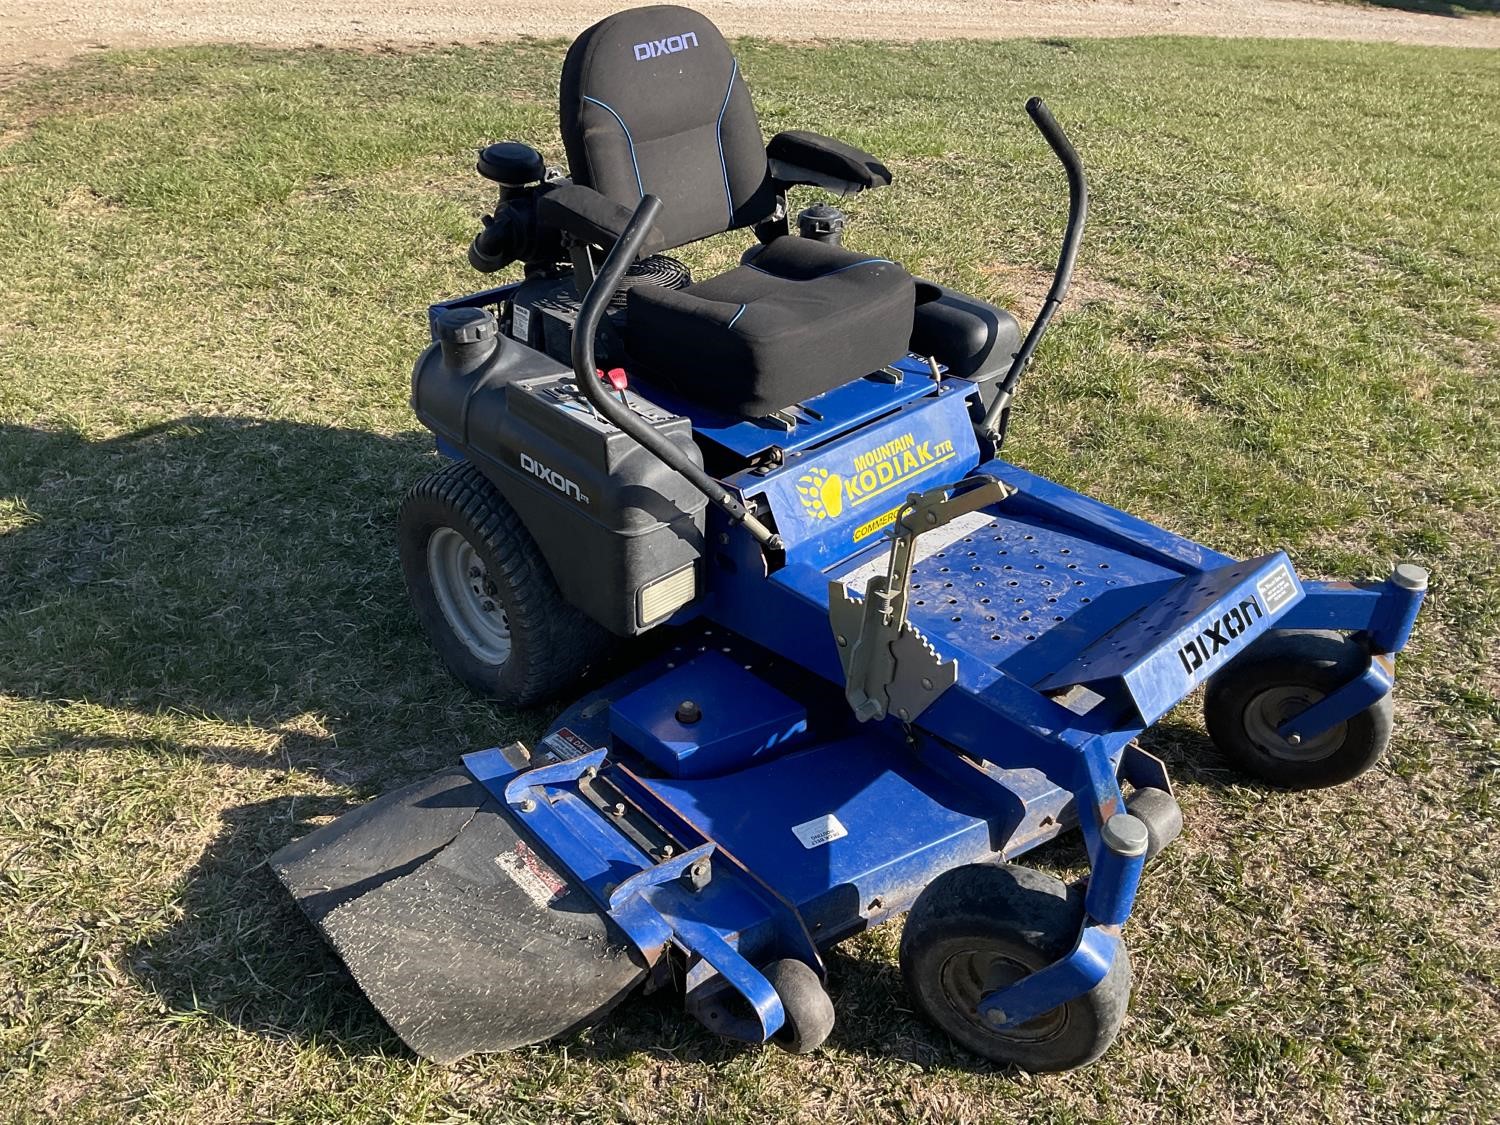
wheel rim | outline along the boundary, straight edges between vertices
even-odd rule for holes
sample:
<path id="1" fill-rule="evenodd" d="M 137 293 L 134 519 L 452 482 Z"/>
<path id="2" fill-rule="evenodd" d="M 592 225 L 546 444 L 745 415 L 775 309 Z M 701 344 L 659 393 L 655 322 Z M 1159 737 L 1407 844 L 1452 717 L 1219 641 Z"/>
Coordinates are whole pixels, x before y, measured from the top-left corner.
<path id="1" fill-rule="evenodd" d="M 1284 685 L 1266 689 L 1252 698 L 1247 705 L 1244 717 L 1244 732 L 1255 746 L 1272 758 L 1290 762 L 1314 762 L 1327 758 L 1337 751 L 1345 739 L 1347 723 L 1341 723 L 1294 745 L 1277 733 L 1277 729 L 1288 720 L 1324 698 L 1324 693 L 1304 685 Z"/>
<path id="2" fill-rule="evenodd" d="M 512 645 L 508 619 L 497 595 L 498 590 L 478 552 L 462 534 L 452 528 L 438 528 L 430 537 L 427 547 L 428 571 L 437 602 L 452 632 L 470 653 L 483 662 L 492 665 L 503 664 L 509 657 Z"/>
<path id="3" fill-rule="evenodd" d="M 996 1029 L 979 1016 L 978 1005 L 985 994 L 1010 985 L 1035 971 L 1034 967 L 996 950 L 980 948 L 954 953 L 945 960 L 939 973 L 944 997 L 955 1013 L 988 1036 L 1023 1042 L 1045 1042 L 1061 1034 L 1068 1022 L 1067 1005 L 1063 1005 L 1012 1028 Z"/>

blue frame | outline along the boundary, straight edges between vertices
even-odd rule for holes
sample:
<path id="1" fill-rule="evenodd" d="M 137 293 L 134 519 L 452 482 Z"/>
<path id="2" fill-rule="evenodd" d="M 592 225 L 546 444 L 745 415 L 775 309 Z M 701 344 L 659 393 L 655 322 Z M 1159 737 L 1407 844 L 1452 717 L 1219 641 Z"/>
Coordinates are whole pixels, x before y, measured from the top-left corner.
<path id="1" fill-rule="evenodd" d="M 658 984 L 684 968 L 688 1009 L 715 1031 L 754 1042 L 769 1039 L 786 1019 L 779 999 L 757 966 L 792 956 L 823 972 L 819 949 L 906 908 L 933 878 L 959 864 L 1015 857 L 1076 826 L 1091 865 L 1083 921 L 1071 951 L 1052 965 L 983 998 L 980 1012 L 993 1027 L 1016 1026 L 1096 986 L 1115 961 L 1140 880 L 1144 858 L 1111 850 L 1103 825 L 1126 809 L 1120 783 L 1169 788 L 1165 769 L 1134 742 L 1148 727 L 1270 629 L 1332 628 L 1363 635 L 1372 657 L 1363 673 L 1286 723 L 1280 733 L 1310 738 L 1388 693 L 1423 593 L 1395 583 L 1302 582 L 1284 552 L 1239 561 L 1000 460 L 983 461 L 972 424 L 974 387 L 909 356 L 880 378 L 861 379 L 791 409 L 789 429 L 723 417 L 660 394 L 661 405 L 692 416 L 699 439 L 744 459 L 778 455 L 724 481 L 740 500 L 778 528 L 785 558 L 769 575 L 758 543 L 712 510 L 708 539 L 717 545 L 703 595 L 673 621 L 690 626 L 681 644 L 566 710 L 539 745 L 594 746 L 592 752 L 517 769 L 496 749 L 467 755 L 465 765 L 634 943 Z M 909 492 L 987 474 L 1016 490 L 1001 504 L 925 539 L 913 568 L 910 619 L 943 658 L 958 661 L 957 681 L 908 726 L 894 720 L 858 725 L 843 702 L 843 675 L 827 614 L 831 583 L 859 595 L 890 549 L 889 529 Z M 582 789 L 598 775 L 684 849 L 655 855 L 632 840 Z M 497 305 L 510 285 L 433 307 Z M 680 697 L 691 696 L 706 714 L 701 725 L 676 718 Z"/>

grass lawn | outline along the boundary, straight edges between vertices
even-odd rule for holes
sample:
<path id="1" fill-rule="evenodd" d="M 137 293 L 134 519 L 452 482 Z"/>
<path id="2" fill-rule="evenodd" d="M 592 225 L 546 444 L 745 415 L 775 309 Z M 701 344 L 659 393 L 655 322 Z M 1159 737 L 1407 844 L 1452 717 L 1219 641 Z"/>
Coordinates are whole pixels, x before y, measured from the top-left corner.
<path id="1" fill-rule="evenodd" d="M 840 1022 L 828 1047 L 809 1059 L 727 1046 L 650 998 L 572 1040 L 440 1069 L 414 1060 L 382 1025 L 261 862 L 321 818 L 450 763 L 460 751 L 536 734 L 546 713 L 503 714 L 471 699 L 437 666 L 406 603 L 392 543 L 398 497 L 435 459 L 405 402 L 428 301 L 479 286 L 462 253 L 489 191 L 470 169 L 478 142 L 519 136 L 562 160 L 555 130 L 556 43 L 399 55 L 218 49 L 104 54 L 0 92 L 0 1058 L 0 1113 L 14 1120 L 599 1120 L 1482 1121 L 1500 1112 L 1500 915 L 1494 903 L 1500 782 L 1500 380 L 1500 56 L 1490 53 L 1327 44 L 1161 40 L 741 48 L 767 133 L 804 124 L 838 134 L 889 159 L 896 187 L 852 201 L 852 244 L 1032 314 L 1054 256 L 1065 203 L 1059 170 L 1020 109 L 1027 93 L 1045 94 L 1090 164 L 1095 199 L 1074 301 L 1045 344 L 1018 404 L 1010 454 L 1022 464 L 1234 553 L 1289 547 L 1305 575 L 1364 578 L 1412 556 L 1433 569 L 1433 589 L 1397 688 L 1398 731 L 1389 759 L 1359 784 L 1292 796 L 1237 782 L 1203 736 L 1196 706 L 1184 706 L 1149 738 L 1175 770 L 1188 830 L 1148 873 L 1131 932 L 1137 980 L 1131 1015 L 1113 1051 L 1087 1072 L 1033 1079 L 981 1067 L 913 1017 L 900 990 L 892 924 L 841 947 L 829 963 Z M 694 267 L 726 263 L 746 242 L 736 235 L 690 252 Z"/>

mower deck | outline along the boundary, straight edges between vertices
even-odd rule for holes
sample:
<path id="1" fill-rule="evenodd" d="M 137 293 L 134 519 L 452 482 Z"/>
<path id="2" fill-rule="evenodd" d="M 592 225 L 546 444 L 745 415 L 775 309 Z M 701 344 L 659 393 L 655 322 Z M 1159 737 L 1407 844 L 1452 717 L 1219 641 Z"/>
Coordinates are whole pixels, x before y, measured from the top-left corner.
<path id="1" fill-rule="evenodd" d="M 935 532 L 913 574 L 917 605 L 911 620 L 944 656 L 956 657 L 965 673 L 933 710 L 943 715 L 986 714 L 988 736 L 958 755 L 931 734 L 944 726 L 924 720 L 911 729 L 852 722 L 835 677 L 816 674 L 828 659 L 827 601 L 795 600 L 811 617 L 768 615 L 790 629 L 807 628 L 790 661 L 722 629 L 702 628 L 656 660 L 569 709 L 527 760 L 497 749 L 466 757 L 468 767 L 574 875 L 660 974 L 669 948 L 678 948 L 708 988 L 688 1001 L 717 1030 L 757 1041 L 775 1034 L 782 1016 L 750 965 L 821 948 L 905 908 L 937 874 L 961 864 L 1014 858 L 1079 822 L 1079 804 L 1118 802 L 1116 776 L 1167 789 L 1161 766 L 1130 743 L 1149 720 L 1123 706 L 1134 673 L 1170 661 L 1177 667 L 1170 689 L 1147 676 L 1157 691 L 1186 692 L 1196 680 L 1178 654 L 1185 640 L 1246 601 L 1245 590 L 1272 575 L 1291 581 L 1286 594 L 1236 631 L 1235 646 L 1255 639 L 1302 595 L 1282 555 L 1242 565 L 1172 537 L 1152 552 L 1115 545 L 1123 513 L 1087 529 L 1080 519 L 1062 520 L 1017 495 Z M 1039 668 L 1068 669 L 1093 653 L 1121 691 L 1115 699 L 1104 683 L 1075 711 L 1030 689 Z M 1127 911 L 1139 868 L 1108 881 L 1105 858 L 1095 893 Z M 851 587 L 883 568 L 884 550 L 832 569 Z M 735 1025 L 719 992 L 736 992 L 759 1016 Z M 700 863 L 709 880 L 695 887 L 691 874 Z M 1180 561 L 1187 556 L 1213 567 L 1199 572 Z M 1030 658 L 1050 638 L 1051 656 Z"/>

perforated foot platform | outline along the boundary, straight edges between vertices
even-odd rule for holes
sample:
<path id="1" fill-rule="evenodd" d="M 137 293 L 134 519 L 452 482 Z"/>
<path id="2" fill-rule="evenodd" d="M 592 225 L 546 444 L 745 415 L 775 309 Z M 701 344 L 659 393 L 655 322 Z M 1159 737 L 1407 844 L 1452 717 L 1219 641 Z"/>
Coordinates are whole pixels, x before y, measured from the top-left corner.
<path id="1" fill-rule="evenodd" d="M 1020 681 L 1050 694 L 1081 683 L 1103 694 L 1123 689 L 1146 723 L 1155 722 L 1182 697 L 1265 631 L 1304 595 L 1284 553 L 1189 574 L 1089 539 L 1086 534 L 1048 526 L 1028 516 L 1011 517 L 989 510 L 957 519 L 944 530 L 920 539 L 911 575 L 908 617 L 944 658 L 977 659 L 1001 669 Z M 860 591 L 872 575 L 885 572 L 886 555 L 879 555 L 838 578 L 845 588 Z"/>
<path id="2" fill-rule="evenodd" d="M 1117 679 L 1123 683 L 1145 723 L 1153 723 L 1173 707 L 1183 694 L 1266 632 L 1280 615 L 1304 595 L 1285 553 L 1277 552 L 1251 561 L 1234 563 L 1179 579 L 1153 600 L 1079 652 L 1075 659 L 1036 685 L 1046 692 L 1079 684 L 1094 685 Z"/>

